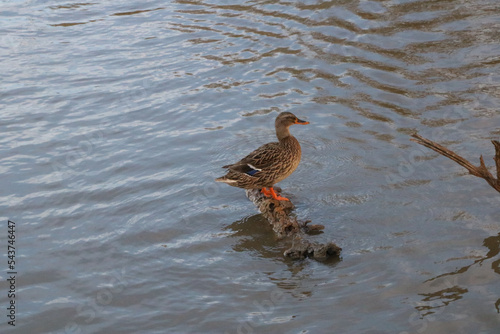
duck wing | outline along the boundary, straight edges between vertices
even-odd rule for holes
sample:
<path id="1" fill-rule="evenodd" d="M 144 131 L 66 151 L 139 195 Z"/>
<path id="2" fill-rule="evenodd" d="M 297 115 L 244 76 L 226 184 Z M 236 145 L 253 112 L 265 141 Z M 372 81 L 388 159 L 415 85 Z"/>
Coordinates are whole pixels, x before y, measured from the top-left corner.
<path id="1" fill-rule="evenodd" d="M 223 167 L 235 172 L 244 173 L 252 176 L 276 163 L 278 154 L 280 152 L 279 143 L 268 143 L 258 148 L 236 163 L 224 166 Z"/>

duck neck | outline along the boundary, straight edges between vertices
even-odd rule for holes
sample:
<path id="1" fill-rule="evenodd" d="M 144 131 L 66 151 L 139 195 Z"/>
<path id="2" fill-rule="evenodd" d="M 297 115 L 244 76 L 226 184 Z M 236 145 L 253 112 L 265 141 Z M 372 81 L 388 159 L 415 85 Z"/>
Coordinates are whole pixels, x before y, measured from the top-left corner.
<path id="1" fill-rule="evenodd" d="M 279 141 L 281 142 L 287 139 L 287 138 L 291 137 L 291 135 L 289 131 L 289 127 L 288 126 L 280 125 L 278 126 L 276 126 L 276 134 Z"/>

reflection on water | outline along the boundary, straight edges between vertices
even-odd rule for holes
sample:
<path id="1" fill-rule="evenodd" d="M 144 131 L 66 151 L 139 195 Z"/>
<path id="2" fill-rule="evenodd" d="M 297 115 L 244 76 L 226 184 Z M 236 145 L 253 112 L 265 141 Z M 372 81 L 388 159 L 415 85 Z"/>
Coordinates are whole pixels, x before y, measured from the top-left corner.
<path id="1" fill-rule="evenodd" d="M 238 252 L 250 252 L 258 256 L 271 259 L 282 259 L 282 251 L 276 247 L 276 240 L 271 227 L 263 216 L 259 214 L 259 215 L 250 216 L 235 222 L 225 227 L 226 232 L 228 230 L 235 232 L 230 236 L 236 239 L 237 243 L 233 245 L 233 249 Z"/>
<path id="2" fill-rule="evenodd" d="M 480 266 L 490 267 L 496 274 L 500 274 L 500 259 L 492 261 L 487 261 L 496 258 L 500 252 L 500 235 L 488 237 L 484 240 L 483 245 L 488 248 L 488 252 L 485 256 L 478 259 L 468 265 L 449 273 L 442 274 L 427 280 L 423 283 L 431 289 L 444 285 L 446 287 L 436 291 L 425 293 L 421 293 L 425 298 L 421 299 L 424 304 L 415 308 L 424 316 L 434 314 L 436 310 L 447 305 L 452 302 L 462 299 L 469 291 L 466 287 L 471 283 L 478 285 L 485 285 L 492 282 L 495 282 L 500 278 L 489 271 L 480 270 L 480 274 L 474 274 L 472 279 L 467 275 L 463 275 L 473 267 Z M 485 288 L 481 293 L 489 303 L 493 298 L 497 298 L 494 303 L 497 313 L 500 313 L 499 304 L 500 306 L 500 298 L 497 291 L 487 291 Z"/>
<path id="3" fill-rule="evenodd" d="M 468 290 L 457 286 L 452 287 L 443 289 L 432 293 L 424 294 L 419 294 L 426 297 L 421 300 L 426 304 L 431 304 L 428 306 L 417 306 L 416 308 L 422 315 L 424 317 L 435 313 L 435 310 L 448 305 L 450 303 L 462 299 L 463 295 L 468 292 Z"/>

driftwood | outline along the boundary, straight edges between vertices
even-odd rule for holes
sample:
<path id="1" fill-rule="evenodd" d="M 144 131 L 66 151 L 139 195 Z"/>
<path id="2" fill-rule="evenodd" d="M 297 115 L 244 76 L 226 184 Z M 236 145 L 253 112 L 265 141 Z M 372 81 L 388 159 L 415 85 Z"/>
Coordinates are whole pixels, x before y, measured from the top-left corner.
<path id="1" fill-rule="evenodd" d="M 485 165 L 482 155 L 480 157 L 480 166 L 475 166 L 464 158 L 452 151 L 428 139 L 426 139 L 417 134 L 413 134 L 412 137 L 416 139 L 410 139 L 410 140 L 427 147 L 448 158 L 456 162 L 467 169 L 472 175 L 485 179 L 491 187 L 500 192 L 500 141 L 492 140 L 496 153 L 494 159 L 496 164 L 497 174 L 496 179 L 489 171 Z"/>
<path id="2" fill-rule="evenodd" d="M 284 256 L 296 259 L 299 258 L 311 257 L 317 259 L 325 259 L 339 256 L 342 249 L 332 242 L 329 242 L 324 244 L 307 240 L 308 234 L 314 234 L 324 229 L 324 225 L 309 225 L 310 221 L 300 222 L 291 213 L 295 206 L 289 201 L 278 201 L 266 197 L 256 188 L 251 190 L 246 190 L 246 195 L 257 207 L 262 214 L 268 221 L 279 239 L 287 240 L 291 241 L 291 247 L 284 252 Z"/>

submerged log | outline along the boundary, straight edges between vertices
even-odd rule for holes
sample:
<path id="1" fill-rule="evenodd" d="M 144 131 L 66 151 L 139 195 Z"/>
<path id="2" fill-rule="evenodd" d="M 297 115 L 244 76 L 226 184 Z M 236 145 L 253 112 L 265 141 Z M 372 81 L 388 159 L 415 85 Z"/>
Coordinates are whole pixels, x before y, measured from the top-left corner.
<path id="1" fill-rule="evenodd" d="M 307 240 L 308 234 L 315 233 L 324 229 L 324 225 L 309 225 L 310 221 L 300 222 L 291 213 L 295 206 L 289 201 L 280 201 L 269 198 L 265 196 L 256 188 L 251 190 L 246 190 L 246 195 L 257 207 L 262 214 L 268 221 L 279 239 L 292 241 L 289 249 L 285 250 L 284 255 L 291 258 L 300 258 L 311 257 L 317 259 L 325 259 L 333 257 L 339 257 L 341 250 L 335 243 L 329 242 L 324 244 Z"/>
<path id="2" fill-rule="evenodd" d="M 471 175 L 485 179 L 491 187 L 500 192 L 500 141 L 492 140 L 496 153 L 494 158 L 497 170 L 496 179 L 486 167 L 482 155 L 480 157 L 480 166 L 475 166 L 467 160 L 459 155 L 443 146 L 421 136 L 417 134 L 412 134 L 413 139 L 409 139 L 412 141 L 427 147 L 448 158 L 454 161 L 468 170 Z"/>

